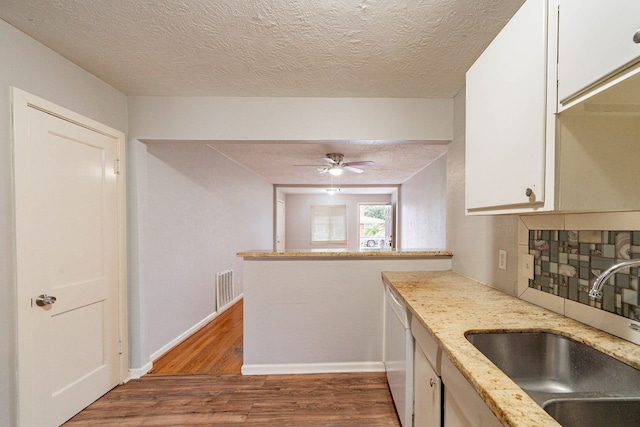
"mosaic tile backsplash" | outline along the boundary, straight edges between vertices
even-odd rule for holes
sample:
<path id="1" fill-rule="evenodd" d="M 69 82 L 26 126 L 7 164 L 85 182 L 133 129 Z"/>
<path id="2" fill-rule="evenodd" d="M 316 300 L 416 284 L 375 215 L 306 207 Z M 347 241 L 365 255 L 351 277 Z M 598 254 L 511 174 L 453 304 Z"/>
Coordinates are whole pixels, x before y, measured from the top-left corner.
<path id="1" fill-rule="evenodd" d="M 603 299 L 598 301 L 588 296 L 589 290 L 600 273 L 617 263 L 626 260 L 640 258 L 640 231 L 571 231 L 529 230 L 529 253 L 535 256 L 534 280 L 529 280 L 529 287 L 617 314 L 633 320 L 640 320 L 640 305 L 638 289 L 638 280 L 639 268 L 635 267 L 621 270 L 608 280 L 603 289 Z"/>

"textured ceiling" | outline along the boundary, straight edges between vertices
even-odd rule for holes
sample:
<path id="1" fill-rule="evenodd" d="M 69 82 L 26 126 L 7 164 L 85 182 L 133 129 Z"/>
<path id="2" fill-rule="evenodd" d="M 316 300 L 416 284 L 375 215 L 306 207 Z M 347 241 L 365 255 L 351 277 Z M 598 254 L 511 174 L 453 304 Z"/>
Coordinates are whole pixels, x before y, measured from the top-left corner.
<path id="1" fill-rule="evenodd" d="M 11 24 L 128 95 L 187 96 L 257 96 L 453 98 L 463 85 L 464 73 L 524 0 L 263 0 L 257 1 L 211 0 L 0 0 L 0 17 Z"/>
<path id="2" fill-rule="evenodd" d="M 261 0 L 248 1 L 228 0 L 0 0 L 0 17 L 127 95 L 176 96 L 287 97 L 373 97 L 452 98 L 463 88 L 465 72 L 525 0 Z M 245 142 L 211 142 L 211 147 L 273 183 L 290 185 L 329 184 L 329 174 L 318 175 L 314 167 L 294 167 L 295 164 L 322 164 L 321 157 L 331 152 L 343 152 L 346 161 L 373 160 L 377 165 L 364 168 L 364 174 L 344 173 L 335 183 L 343 185 L 378 185 L 402 183 L 422 169 L 446 150 L 446 146 L 426 142 L 370 141 Z"/>
<path id="3" fill-rule="evenodd" d="M 319 142 L 315 141 L 293 142 L 218 142 L 207 143 L 210 147 L 254 172 L 273 184 L 320 185 L 327 186 L 332 183 L 337 186 L 344 185 L 378 185 L 401 184 L 446 152 L 447 145 L 442 143 L 433 143 L 413 141 L 367 141 Z M 332 178 L 328 173 L 318 174 L 317 167 L 327 165 L 321 158 L 330 153 L 344 153 L 344 162 L 371 160 L 376 165 L 359 167 L 365 171 L 360 174 L 346 171 L 339 177 Z"/>

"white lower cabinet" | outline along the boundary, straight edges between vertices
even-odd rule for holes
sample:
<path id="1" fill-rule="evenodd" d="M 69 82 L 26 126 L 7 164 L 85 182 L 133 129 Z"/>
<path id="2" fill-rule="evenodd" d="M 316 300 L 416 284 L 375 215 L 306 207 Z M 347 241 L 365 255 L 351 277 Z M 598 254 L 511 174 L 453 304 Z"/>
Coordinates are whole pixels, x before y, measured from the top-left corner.
<path id="1" fill-rule="evenodd" d="M 437 343 L 414 315 L 411 322 L 411 332 L 415 340 L 414 353 L 414 427 L 490 427 L 502 425 L 477 393 L 439 347 Z"/>
<path id="2" fill-rule="evenodd" d="M 440 368 L 442 356 L 442 352 L 438 345 L 417 318 L 413 317 L 411 323 L 411 332 L 415 340 L 414 353 L 414 427 L 440 427 L 442 423 L 442 388 L 440 374 Z"/>
<path id="3" fill-rule="evenodd" d="M 455 366 L 447 357 L 442 357 L 442 379 L 444 387 L 444 427 L 488 427 L 495 426 L 497 427 L 502 425 L 480 397 Z"/>
<path id="4" fill-rule="evenodd" d="M 424 352 L 419 345 L 416 345 L 414 351 L 414 427 L 437 427 L 441 426 L 441 410 L 442 394 L 441 379 L 429 362 Z"/>

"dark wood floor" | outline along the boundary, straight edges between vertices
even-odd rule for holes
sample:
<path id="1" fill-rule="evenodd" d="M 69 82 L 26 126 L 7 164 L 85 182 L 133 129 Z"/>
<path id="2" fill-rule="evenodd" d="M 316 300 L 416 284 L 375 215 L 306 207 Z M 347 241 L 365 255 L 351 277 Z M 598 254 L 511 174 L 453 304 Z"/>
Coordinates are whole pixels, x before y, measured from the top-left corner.
<path id="1" fill-rule="evenodd" d="M 400 426 L 393 404 L 384 373 L 365 373 L 243 376 L 237 373 L 219 373 L 224 372 L 238 372 L 242 363 L 242 303 L 238 303 L 154 363 L 153 373 L 115 388 L 63 425 L 67 427 L 88 426 L 234 426 L 241 424 L 257 426 Z"/>

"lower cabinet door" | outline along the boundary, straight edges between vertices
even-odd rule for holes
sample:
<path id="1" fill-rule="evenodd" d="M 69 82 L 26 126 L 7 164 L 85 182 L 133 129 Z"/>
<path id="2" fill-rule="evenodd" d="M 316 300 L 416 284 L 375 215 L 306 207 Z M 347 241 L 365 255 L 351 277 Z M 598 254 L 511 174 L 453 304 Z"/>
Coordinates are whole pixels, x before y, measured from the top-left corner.
<path id="1" fill-rule="evenodd" d="M 498 427 L 503 426 L 464 377 L 447 357 L 442 357 L 442 376 L 444 392 L 443 400 L 444 404 L 444 413 L 443 427 Z"/>
<path id="2" fill-rule="evenodd" d="M 414 345 L 414 427 L 437 427 L 441 426 L 441 409 L 442 395 L 441 380 L 430 364 L 420 346 Z"/>

